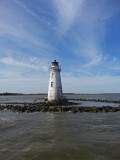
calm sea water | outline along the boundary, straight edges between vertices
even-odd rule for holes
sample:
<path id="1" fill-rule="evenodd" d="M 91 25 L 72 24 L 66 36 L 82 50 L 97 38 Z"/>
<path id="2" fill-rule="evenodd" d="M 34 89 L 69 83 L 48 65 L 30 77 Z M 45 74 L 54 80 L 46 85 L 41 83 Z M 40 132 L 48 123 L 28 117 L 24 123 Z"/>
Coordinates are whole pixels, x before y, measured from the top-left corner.
<path id="1" fill-rule="evenodd" d="M 44 97 L 46 97 L 46 95 L 20 95 L 20 96 L 18 95 L 16 96 L 0 96 L 0 104 L 9 103 L 13 103 L 11 102 L 18 103 L 31 103 L 42 102 L 44 101 Z M 81 98 L 85 99 L 83 98 L 88 99 L 100 99 L 104 100 L 102 99 L 109 100 L 120 100 L 120 94 L 70 94 L 65 96 L 68 98 Z M 107 106 L 107 105 L 116 107 L 120 105 L 116 103 L 107 103 L 101 102 L 85 101 L 75 101 L 73 102 L 80 103 L 81 103 L 82 106 Z"/>
<path id="2" fill-rule="evenodd" d="M 76 114 L 68 112 L 66 113 L 41 113 L 37 112 L 33 113 L 15 113 L 11 111 L 0 111 L 0 160 L 120 160 L 120 112 L 112 113 L 76 113 Z M 32 96 L 28 98 L 33 100 Z M 34 97 L 38 100 L 36 96 Z"/>
<path id="3" fill-rule="evenodd" d="M 109 94 L 75 94 L 65 95 L 69 98 L 82 98 L 95 99 L 109 100 L 120 100 L 120 93 L 113 93 L 115 94 L 111 93 Z"/>

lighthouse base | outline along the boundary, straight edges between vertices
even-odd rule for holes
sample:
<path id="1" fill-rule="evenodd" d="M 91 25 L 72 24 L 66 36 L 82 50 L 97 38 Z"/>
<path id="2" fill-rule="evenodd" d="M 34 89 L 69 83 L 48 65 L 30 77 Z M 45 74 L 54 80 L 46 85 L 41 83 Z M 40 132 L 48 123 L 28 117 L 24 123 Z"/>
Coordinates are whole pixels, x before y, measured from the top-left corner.
<path id="1" fill-rule="evenodd" d="M 47 102 L 54 103 L 56 104 L 57 102 L 57 104 L 61 103 L 59 104 L 68 102 L 67 98 L 64 96 L 61 97 L 56 99 L 48 99 L 48 97 L 45 97 L 45 101 Z"/>

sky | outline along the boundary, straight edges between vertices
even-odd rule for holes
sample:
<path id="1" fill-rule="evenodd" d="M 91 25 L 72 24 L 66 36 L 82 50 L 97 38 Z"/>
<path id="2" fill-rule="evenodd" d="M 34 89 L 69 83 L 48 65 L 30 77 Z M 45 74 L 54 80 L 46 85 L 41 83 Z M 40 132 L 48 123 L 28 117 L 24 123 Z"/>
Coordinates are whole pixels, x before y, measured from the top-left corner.
<path id="1" fill-rule="evenodd" d="M 6 92 L 29 93 L 47 93 L 48 89 L 49 75 L 49 67 L 52 61 L 56 59 L 59 63 L 61 67 L 61 75 L 63 90 L 63 92 L 76 93 L 120 93 L 120 0 L 0 0 L 0 93 Z"/>

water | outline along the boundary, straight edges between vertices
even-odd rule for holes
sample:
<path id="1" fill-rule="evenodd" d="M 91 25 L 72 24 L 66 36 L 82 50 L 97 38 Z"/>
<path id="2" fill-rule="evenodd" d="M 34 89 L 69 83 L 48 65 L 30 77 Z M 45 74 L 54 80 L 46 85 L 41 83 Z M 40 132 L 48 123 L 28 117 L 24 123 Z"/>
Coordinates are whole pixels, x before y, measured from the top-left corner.
<path id="1" fill-rule="evenodd" d="M 18 104 L 17 103 L 21 104 L 24 103 L 35 103 L 42 102 L 44 101 L 44 97 L 46 97 L 46 95 L 19 95 L 15 96 L 0 96 L 0 104 L 14 103 Z M 120 100 L 120 94 L 69 94 L 65 96 L 68 98 L 76 98 L 91 99 L 100 99 L 104 100 L 102 99 L 109 100 Z M 85 101 L 73 101 L 71 102 L 81 103 L 81 105 L 86 106 L 105 106 L 109 105 L 110 106 L 117 107 L 120 105 L 117 103 L 111 103 L 101 102 Z"/>
<path id="2" fill-rule="evenodd" d="M 14 113 L 10 111 L 1 111 L 0 114 L 0 159 L 3 160 L 7 159 L 8 160 L 14 160 L 12 159 L 21 160 L 65 160 L 69 159 L 72 160 L 76 159 L 77 160 L 81 159 L 84 160 L 120 160 L 120 151 L 119 153 L 120 145 L 120 112 L 114 113 L 96 113 L 98 114 L 90 113 L 79 113 L 75 114 L 69 113 L 21 113 Z"/>
<path id="3" fill-rule="evenodd" d="M 80 100 L 76 101 L 74 100 L 70 100 L 68 101 L 78 103 L 78 106 L 89 106 L 90 107 L 95 106 L 100 107 L 105 106 L 118 107 L 120 104 L 119 103 L 115 103 L 101 102 L 87 101 L 78 101 Z M 74 106 L 75 106 L 75 105 L 74 104 Z"/>
<path id="4" fill-rule="evenodd" d="M 120 93 L 113 93 L 115 94 L 112 93 L 110 94 L 74 94 L 66 95 L 68 99 L 69 98 L 80 98 L 85 99 L 83 98 L 88 99 L 95 99 L 108 100 L 120 100 Z"/>
<path id="5" fill-rule="evenodd" d="M 112 112 L 106 113 L 76 113 L 76 114 L 68 112 L 64 113 L 63 112 L 55 113 L 42 113 L 37 112 L 33 113 L 18 113 L 10 111 L 0 111 L 0 160 L 61 160 L 119 160 L 120 158 L 120 112 L 110 113 Z M 34 100 L 34 99 L 31 95 L 31 99 Z"/>
<path id="6" fill-rule="evenodd" d="M 7 103 L 13 103 L 11 102 L 18 103 L 33 103 L 42 102 L 44 99 L 45 95 L 18 95 L 14 96 L 10 95 L 12 96 L 0 96 L 0 104 L 4 103 L 2 104 Z"/>

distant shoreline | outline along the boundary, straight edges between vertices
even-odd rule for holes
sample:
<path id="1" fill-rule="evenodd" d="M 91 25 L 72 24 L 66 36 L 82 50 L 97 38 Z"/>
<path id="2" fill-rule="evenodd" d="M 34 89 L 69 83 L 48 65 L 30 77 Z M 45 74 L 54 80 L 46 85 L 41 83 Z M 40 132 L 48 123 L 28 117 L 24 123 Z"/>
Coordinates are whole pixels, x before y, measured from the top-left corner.
<path id="1" fill-rule="evenodd" d="M 10 95 L 8 96 L 12 95 L 10 96 L 15 95 L 13 96 L 18 95 L 47 95 L 47 93 L 25 93 L 27 94 L 23 93 L 12 93 L 6 92 L 4 93 L 0 93 L 0 96 L 6 96 Z M 65 95 L 95 95 L 108 94 L 120 94 L 120 93 L 62 93 Z"/>
<path id="2" fill-rule="evenodd" d="M 29 94 L 17 93 L 9 93 L 5 92 L 7 93 L 0 93 L 0 96 L 7 96 L 20 95 L 48 95 L 45 93 L 33 93 Z"/>

